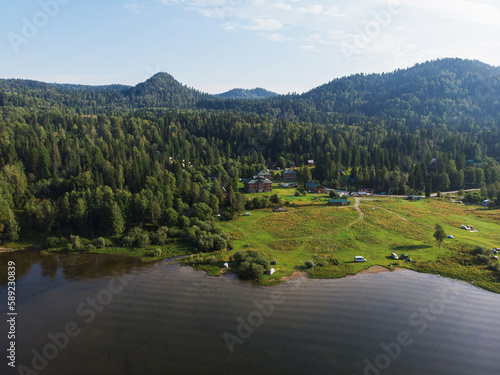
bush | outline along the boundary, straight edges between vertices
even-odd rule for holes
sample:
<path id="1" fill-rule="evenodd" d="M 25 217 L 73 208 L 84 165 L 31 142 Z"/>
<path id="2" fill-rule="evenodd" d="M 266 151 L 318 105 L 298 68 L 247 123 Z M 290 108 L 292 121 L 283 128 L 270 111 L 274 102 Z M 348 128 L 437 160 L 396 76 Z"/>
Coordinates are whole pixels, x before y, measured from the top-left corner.
<path id="1" fill-rule="evenodd" d="M 489 255 L 490 253 L 490 251 L 486 248 L 481 246 L 477 246 L 473 249 L 472 253 L 475 255 Z"/>
<path id="2" fill-rule="evenodd" d="M 140 237 L 136 239 L 135 244 L 136 246 L 140 248 L 144 248 L 150 245 L 150 239 L 147 233 L 143 233 L 143 234 L 139 236 Z"/>
<path id="3" fill-rule="evenodd" d="M 151 239 L 153 243 L 159 245 L 163 245 L 167 242 L 169 229 L 166 227 L 160 227 L 157 231 L 157 232 L 151 235 Z"/>
<path id="4" fill-rule="evenodd" d="M 214 250 L 217 251 L 227 248 L 227 242 L 222 236 L 218 235 L 213 235 L 213 240 Z"/>
<path id="5" fill-rule="evenodd" d="M 49 248 L 53 248 L 60 247 L 61 245 L 59 238 L 55 237 L 48 237 L 46 240 L 46 246 Z"/>
<path id="6" fill-rule="evenodd" d="M 339 198 L 340 197 L 338 193 L 333 190 L 329 193 L 330 198 L 335 199 Z"/>
<path id="7" fill-rule="evenodd" d="M 122 239 L 122 245 L 125 247 L 132 247 L 134 242 L 133 238 L 127 236 Z"/>
<path id="8" fill-rule="evenodd" d="M 311 260 L 307 260 L 304 264 L 306 268 L 310 269 L 314 267 L 315 267 L 315 262 Z"/>
<path id="9" fill-rule="evenodd" d="M 263 255 L 258 252 L 254 250 L 248 251 L 240 251 L 236 252 L 233 256 L 233 260 L 240 264 L 239 269 L 239 274 L 240 278 L 245 279 L 256 279 L 260 278 L 263 274 L 270 266 L 269 262 Z"/>
<path id="10" fill-rule="evenodd" d="M 490 260 L 490 259 L 487 255 L 481 254 L 480 253 L 477 257 L 478 262 L 482 264 L 488 264 Z"/>
<path id="11" fill-rule="evenodd" d="M 84 249 L 82 241 L 78 235 L 70 235 L 70 239 L 69 242 L 72 246 L 72 249 L 78 251 L 80 251 Z"/>
<path id="12" fill-rule="evenodd" d="M 98 237 L 94 242 L 94 246 L 99 249 L 104 248 L 107 246 L 106 239 L 102 237 Z"/>
<path id="13" fill-rule="evenodd" d="M 158 248 L 153 251 L 153 256 L 156 257 L 161 257 L 163 252 L 162 251 L 162 250 Z"/>

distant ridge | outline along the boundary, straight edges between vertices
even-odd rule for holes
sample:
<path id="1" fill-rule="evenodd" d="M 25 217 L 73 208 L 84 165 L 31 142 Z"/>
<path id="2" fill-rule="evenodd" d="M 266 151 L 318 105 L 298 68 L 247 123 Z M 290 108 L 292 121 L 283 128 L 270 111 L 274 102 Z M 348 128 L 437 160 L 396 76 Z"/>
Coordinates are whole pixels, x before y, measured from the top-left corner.
<path id="1" fill-rule="evenodd" d="M 248 89 L 235 88 L 229 91 L 219 94 L 214 96 L 225 99 L 264 99 L 279 96 L 279 94 L 267 90 L 262 88 Z"/>
<path id="2" fill-rule="evenodd" d="M 357 74 L 332 80 L 301 95 L 296 94 L 280 95 L 261 88 L 251 90 L 235 89 L 216 95 L 208 94 L 182 84 L 167 73 L 159 73 L 133 87 L 121 85 L 95 86 L 56 84 L 17 79 L 0 79 L 0 106 L 70 109 L 80 113 L 89 114 L 128 112 L 140 110 L 191 109 L 229 111 L 270 116 L 283 119 L 296 119 L 329 124 L 333 114 L 375 117 L 382 119 L 391 119 L 407 124 L 418 124 L 428 118 L 446 122 L 469 121 L 489 124 L 500 121 L 500 68 L 477 61 L 454 58 L 446 58 L 417 64 L 410 68 L 379 74 Z"/>

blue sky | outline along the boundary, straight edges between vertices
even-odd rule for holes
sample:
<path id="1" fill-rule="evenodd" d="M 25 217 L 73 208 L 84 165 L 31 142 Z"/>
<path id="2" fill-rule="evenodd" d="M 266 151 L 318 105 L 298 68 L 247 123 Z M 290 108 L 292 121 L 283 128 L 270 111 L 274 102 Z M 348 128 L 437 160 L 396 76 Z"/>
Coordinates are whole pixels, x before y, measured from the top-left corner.
<path id="1" fill-rule="evenodd" d="M 120 83 L 134 85 L 161 71 L 168 72 L 182 83 L 209 93 L 218 93 L 237 87 L 247 88 L 262 87 L 281 93 L 303 92 L 341 76 L 362 72 L 366 73 L 390 71 L 432 59 L 450 57 L 477 59 L 496 66 L 500 65 L 500 5 L 497 0 L 235 0 L 52 0 L 20 1 L 0 0 L 0 77 L 34 79 L 48 82 L 94 84 Z"/>

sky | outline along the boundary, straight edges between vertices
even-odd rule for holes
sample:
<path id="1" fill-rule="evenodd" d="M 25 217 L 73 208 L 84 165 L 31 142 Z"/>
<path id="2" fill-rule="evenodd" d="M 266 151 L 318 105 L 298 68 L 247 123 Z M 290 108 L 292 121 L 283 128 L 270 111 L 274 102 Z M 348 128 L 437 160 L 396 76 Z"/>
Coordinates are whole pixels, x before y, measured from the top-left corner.
<path id="1" fill-rule="evenodd" d="M 500 2 L 496 0 L 124 0 L 26 0 L 22 1 L 0 0 L 0 78 L 22 78 L 49 82 L 100 85 L 118 83 L 136 86 L 158 72 L 167 72 L 184 85 L 213 94 L 236 88 L 262 87 L 283 94 L 295 92 L 301 93 L 340 77 L 358 73 L 373 73 L 388 72 L 437 58 L 456 57 L 479 60 L 495 66 L 500 66 Z"/>

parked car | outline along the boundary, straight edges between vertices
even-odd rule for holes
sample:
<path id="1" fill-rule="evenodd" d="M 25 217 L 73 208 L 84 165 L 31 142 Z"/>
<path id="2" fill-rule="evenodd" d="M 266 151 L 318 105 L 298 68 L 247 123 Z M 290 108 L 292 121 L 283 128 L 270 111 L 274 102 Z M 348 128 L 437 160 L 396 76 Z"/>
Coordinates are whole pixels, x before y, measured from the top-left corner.
<path id="1" fill-rule="evenodd" d="M 403 260 L 408 260 L 410 259 L 408 255 L 406 254 L 402 254 L 400 258 Z"/>
<path id="2" fill-rule="evenodd" d="M 364 257 L 360 256 L 355 256 L 354 259 L 355 262 L 366 262 L 366 259 Z"/>
<path id="3" fill-rule="evenodd" d="M 446 236 L 450 239 L 454 239 L 454 237 L 455 236 L 451 235 Z"/>
<path id="4" fill-rule="evenodd" d="M 399 258 L 397 254 L 396 253 L 392 253 L 391 256 L 394 260 L 398 260 Z"/>

